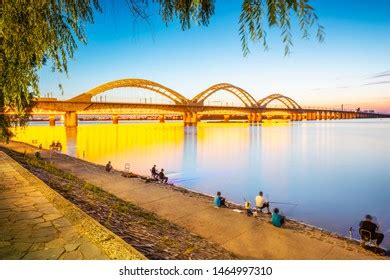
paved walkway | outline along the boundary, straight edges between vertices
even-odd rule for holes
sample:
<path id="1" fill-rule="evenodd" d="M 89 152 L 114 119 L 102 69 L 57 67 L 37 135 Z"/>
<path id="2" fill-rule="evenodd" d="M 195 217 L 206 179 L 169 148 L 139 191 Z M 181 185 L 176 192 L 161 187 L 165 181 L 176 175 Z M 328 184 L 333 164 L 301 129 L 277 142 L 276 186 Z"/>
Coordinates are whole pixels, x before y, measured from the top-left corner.
<path id="1" fill-rule="evenodd" d="M 2 152 L 0 154 L 0 259 L 97 259 L 128 258 L 144 258 L 140 253 L 137 257 L 137 252 L 129 252 L 132 248 L 126 250 L 127 244 L 92 219 L 76 207 L 61 197 L 42 182 Z M 121 248 L 114 255 L 107 249 L 124 246 L 125 250 Z M 88 226 L 93 232 L 84 230 L 83 226 Z"/>
<path id="2" fill-rule="evenodd" d="M 47 151 L 42 153 L 45 158 L 50 159 L 55 166 L 104 189 L 122 199 L 130 201 L 167 219 L 221 245 L 228 250 L 244 258 L 253 259 L 375 259 L 380 257 L 349 241 L 344 240 L 312 228 L 294 226 L 285 228 L 275 228 L 269 222 L 257 218 L 249 217 L 235 212 L 230 209 L 215 209 L 212 205 L 209 198 L 200 197 L 196 195 L 181 192 L 160 184 L 146 183 L 137 178 L 123 178 L 118 172 L 110 173 L 105 172 L 103 167 L 56 153 L 50 156 Z M 13 143 L 8 146 L 23 152 L 27 146 L 22 144 Z"/>

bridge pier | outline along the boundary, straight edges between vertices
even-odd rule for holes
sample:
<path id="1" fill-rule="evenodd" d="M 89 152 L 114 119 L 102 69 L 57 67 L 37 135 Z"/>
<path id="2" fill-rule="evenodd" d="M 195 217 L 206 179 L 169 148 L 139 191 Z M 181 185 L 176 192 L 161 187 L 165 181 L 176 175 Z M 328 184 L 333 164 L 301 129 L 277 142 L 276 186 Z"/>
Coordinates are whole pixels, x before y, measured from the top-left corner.
<path id="1" fill-rule="evenodd" d="M 291 116 L 292 121 L 297 121 L 298 119 L 298 117 L 296 113 L 293 113 Z"/>
<path id="2" fill-rule="evenodd" d="M 163 115 L 159 115 L 159 117 L 158 118 L 160 123 L 165 123 L 165 116 Z"/>
<path id="3" fill-rule="evenodd" d="M 185 112 L 183 116 L 184 125 L 192 126 L 196 126 L 198 121 L 198 115 L 197 113 L 189 112 Z"/>
<path id="4" fill-rule="evenodd" d="M 257 113 L 256 116 L 256 122 L 261 123 L 262 121 L 262 114 L 261 113 Z"/>
<path id="5" fill-rule="evenodd" d="M 55 120 L 55 115 L 50 115 L 49 118 L 49 126 L 55 126 L 56 118 Z"/>
<path id="6" fill-rule="evenodd" d="M 118 124 L 119 120 L 119 119 L 118 115 L 114 114 L 116 115 L 112 115 L 112 124 Z"/>
<path id="7" fill-rule="evenodd" d="M 257 123 L 258 121 L 258 117 L 257 113 L 251 113 L 251 122 L 253 123 Z"/>
<path id="8" fill-rule="evenodd" d="M 73 111 L 69 111 L 65 113 L 65 122 L 64 120 L 65 127 L 77 127 L 78 125 L 78 117 L 76 112 Z"/>

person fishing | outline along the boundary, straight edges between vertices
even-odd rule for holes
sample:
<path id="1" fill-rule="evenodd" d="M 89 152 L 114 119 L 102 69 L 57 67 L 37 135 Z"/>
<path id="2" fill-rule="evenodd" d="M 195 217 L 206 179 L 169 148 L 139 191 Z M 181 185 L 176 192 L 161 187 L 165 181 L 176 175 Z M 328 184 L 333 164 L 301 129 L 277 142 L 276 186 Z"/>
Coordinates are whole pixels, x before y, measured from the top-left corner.
<path id="1" fill-rule="evenodd" d="M 161 170 L 158 176 L 159 176 L 160 181 L 163 183 L 167 183 L 168 180 L 168 176 L 167 178 L 164 173 L 164 169 L 161 169 Z"/>
<path id="2" fill-rule="evenodd" d="M 111 161 L 110 161 L 106 164 L 105 169 L 107 172 L 110 172 L 113 168 L 111 164 Z"/>
<path id="3" fill-rule="evenodd" d="M 246 209 L 246 213 L 248 217 L 251 216 L 253 216 L 253 211 L 252 213 L 251 205 L 250 201 L 249 201 L 244 198 L 245 203 L 244 204 L 244 208 Z"/>
<path id="4" fill-rule="evenodd" d="M 261 191 L 260 190 L 258 197 L 257 195 L 255 199 L 256 203 L 256 209 L 261 213 L 264 208 L 268 209 L 267 210 L 267 214 L 271 214 L 270 210 L 269 209 L 269 204 L 263 196 L 263 192 Z"/>
<path id="5" fill-rule="evenodd" d="M 218 190 L 217 194 L 214 199 L 214 207 L 219 208 L 224 207 L 225 205 L 225 198 L 221 196 L 221 192 L 219 191 Z"/>
<path id="6" fill-rule="evenodd" d="M 383 240 L 384 238 L 384 234 L 379 232 L 378 233 L 379 227 L 377 224 L 372 221 L 372 216 L 367 214 L 365 217 L 365 220 L 362 220 L 359 225 L 359 232 L 363 240 L 367 239 L 370 240 L 376 240 L 376 245 L 379 246 Z M 369 235 L 369 236 L 366 235 L 370 234 Z"/>
<path id="7" fill-rule="evenodd" d="M 58 151 L 62 151 L 62 145 L 58 140 L 56 144 L 55 145 L 55 146 Z"/>
<path id="8" fill-rule="evenodd" d="M 153 179 L 157 179 L 158 175 L 156 165 L 153 165 L 152 169 L 151 170 L 151 175 Z"/>
<path id="9" fill-rule="evenodd" d="M 271 218 L 271 220 L 272 224 L 276 227 L 282 227 L 285 221 L 285 217 L 279 214 L 279 210 L 278 208 L 274 208 L 273 211 Z"/>

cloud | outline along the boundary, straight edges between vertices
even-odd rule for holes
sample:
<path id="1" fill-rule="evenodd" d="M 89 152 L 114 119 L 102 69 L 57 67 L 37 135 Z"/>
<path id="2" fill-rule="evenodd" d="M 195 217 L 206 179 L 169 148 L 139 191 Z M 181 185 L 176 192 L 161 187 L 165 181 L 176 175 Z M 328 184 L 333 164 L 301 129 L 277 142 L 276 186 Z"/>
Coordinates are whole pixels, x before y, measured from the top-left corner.
<path id="1" fill-rule="evenodd" d="M 342 89 L 351 88 L 351 86 L 339 86 L 335 87 L 321 88 L 314 88 L 310 90 L 312 91 L 316 91 L 327 90 Z"/>
<path id="2" fill-rule="evenodd" d="M 388 77 L 390 77 L 390 73 L 384 73 L 382 74 L 378 74 L 372 77 L 373 78 Z"/>
<path id="3" fill-rule="evenodd" d="M 372 79 L 384 77 L 390 77 L 390 71 L 385 71 L 371 75 L 368 79 Z"/>
<path id="4" fill-rule="evenodd" d="M 358 76 L 352 76 L 336 77 L 336 80 L 340 81 L 345 80 L 345 81 L 349 79 L 354 80 L 355 80 L 355 82 L 349 81 L 352 82 L 348 85 L 342 85 L 331 87 L 325 88 L 327 87 L 321 88 L 312 88 L 311 91 L 317 91 L 342 89 L 355 88 L 364 86 L 368 86 L 384 84 L 390 84 L 390 80 L 385 80 L 379 81 L 374 79 L 381 78 L 386 78 L 390 77 L 390 70 L 386 70 L 388 71 L 379 72 L 374 74 L 367 75 L 364 79 L 364 77 L 360 77 L 360 81 L 368 80 L 368 82 L 363 84 L 359 84 L 356 78 L 359 78 Z"/>
<path id="5" fill-rule="evenodd" d="M 372 82 L 360 85 L 363 86 L 377 85 L 379 84 L 390 84 L 390 81 L 379 81 L 375 82 Z"/>

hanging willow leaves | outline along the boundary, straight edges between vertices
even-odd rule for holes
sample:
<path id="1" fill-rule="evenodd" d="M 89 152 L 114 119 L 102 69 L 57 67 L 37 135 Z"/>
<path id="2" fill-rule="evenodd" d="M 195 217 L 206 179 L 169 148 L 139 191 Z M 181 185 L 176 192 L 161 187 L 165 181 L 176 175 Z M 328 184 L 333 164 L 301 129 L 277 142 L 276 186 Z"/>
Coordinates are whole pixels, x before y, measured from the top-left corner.
<path id="1" fill-rule="evenodd" d="M 291 31 L 291 20 L 292 16 L 296 16 L 299 22 L 299 27 L 302 33 L 302 37 L 308 38 L 309 34 L 309 29 L 314 26 L 317 28 L 316 37 L 321 43 L 324 39 L 324 27 L 319 24 L 317 15 L 315 13 L 313 7 L 309 4 L 309 0 L 244 0 L 239 21 L 239 31 L 244 57 L 249 53 L 249 41 L 262 43 L 265 49 L 268 48 L 264 26 L 267 24 L 269 28 L 276 27 L 281 29 L 281 37 L 285 47 L 285 55 L 289 55 L 292 45 L 293 45 Z M 267 17 L 263 16 L 267 13 Z"/>
<path id="2" fill-rule="evenodd" d="M 86 44 L 86 36 L 84 32 L 84 25 L 88 22 L 93 22 L 93 15 L 94 9 L 100 10 L 98 0 L 15 0 L 11 1 L 2 1 L 0 8 L 1 20 L 0 45 L 0 72 L 1 76 L 0 99 L 0 122 L 2 137 L 7 139 L 10 135 L 9 128 L 14 121 L 18 124 L 23 124 L 27 117 L 35 96 L 39 96 L 38 81 L 39 81 L 37 71 L 44 64 L 47 59 L 51 60 L 54 70 L 58 72 L 67 72 L 68 59 L 72 58 L 77 47 L 76 39 Z M 8 110 L 16 114 L 8 115 Z"/>

